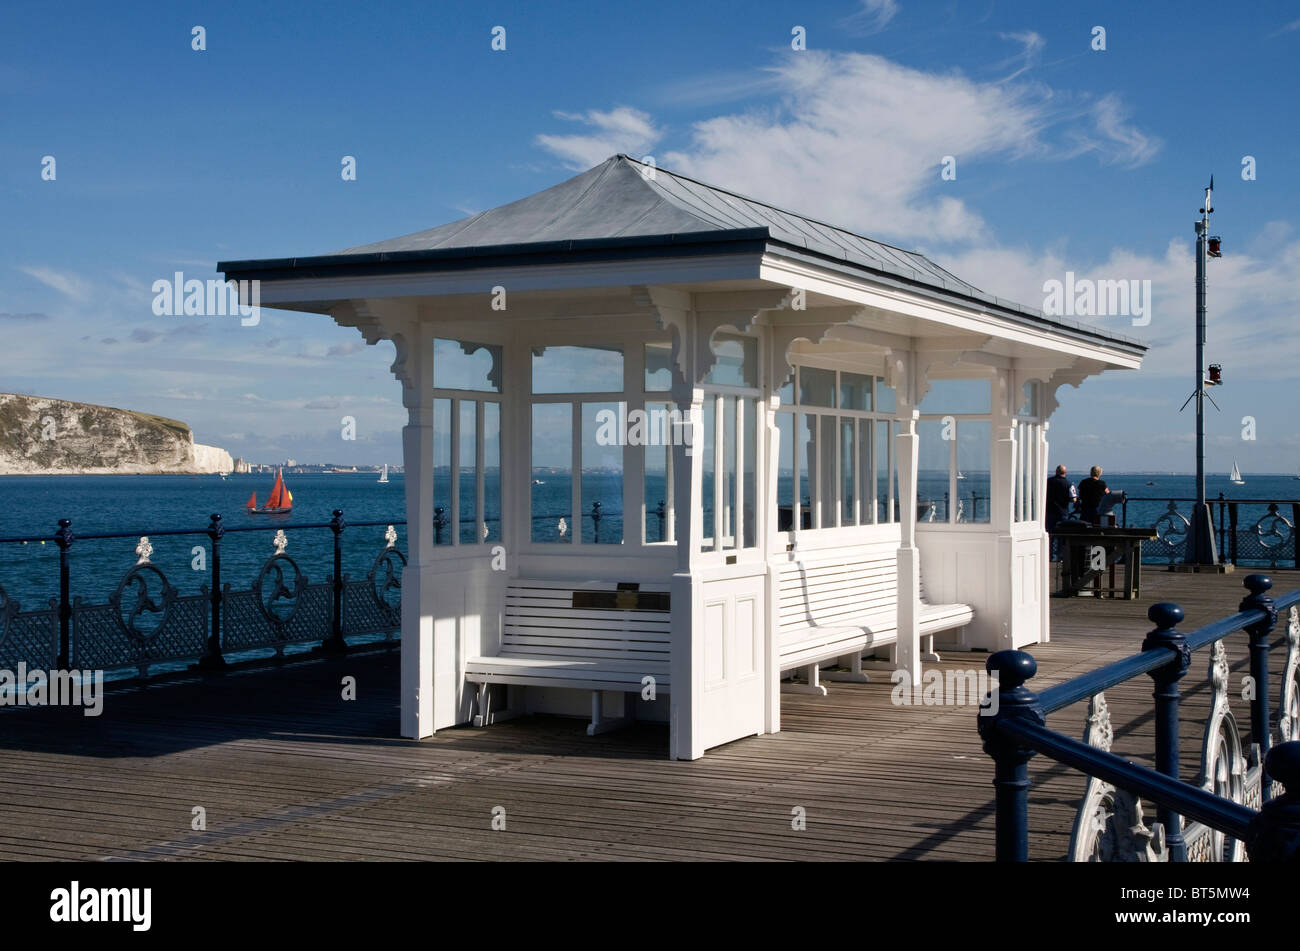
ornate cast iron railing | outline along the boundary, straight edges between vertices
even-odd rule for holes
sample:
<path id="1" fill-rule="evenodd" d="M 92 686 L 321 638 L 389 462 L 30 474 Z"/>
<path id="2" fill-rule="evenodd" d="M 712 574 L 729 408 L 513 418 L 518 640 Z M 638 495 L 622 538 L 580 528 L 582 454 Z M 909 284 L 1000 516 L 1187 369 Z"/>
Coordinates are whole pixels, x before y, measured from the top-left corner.
<path id="1" fill-rule="evenodd" d="M 1246 858 L 1300 861 L 1300 589 L 1274 599 L 1267 594 L 1273 582 L 1258 573 L 1243 580 L 1248 592 L 1237 613 L 1186 635 L 1176 629 L 1184 613 L 1175 603 L 1155 603 L 1147 614 L 1157 627 L 1147 635 L 1141 652 L 1035 694 L 1024 684 L 1036 674 L 1037 664 L 1027 652 L 1010 650 L 994 653 L 985 666 L 998 677 L 996 714 L 979 717 L 979 732 L 995 765 L 997 860 L 1026 861 L 1028 853 L 1028 762 L 1039 752 L 1088 776 L 1071 837 L 1070 858 L 1075 861 L 1238 861 Z M 1154 680 L 1156 743 L 1154 771 L 1111 753 L 1113 731 L 1104 691 L 1146 673 Z M 1197 783 L 1179 781 L 1179 683 L 1191 665 L 1193 651 L 1208 646 L 1211 707 L 1204 730 Z M 1248 633 L 1251 683 L 1250 746 L 1243 752 L 1237 723 L 1229 705 L 1229 669 L 1223 639 L 1243 629 Z M 1276 737 L 1270 724 L 1269 649 L 1279 610 L 1288 612 Z M 1048 729 L 1046 715 L 1085 699 L 1090 701 L 1083 742 Z M 1157 821 L 1148 827 L 1141 798 L 1157 803 Z"/>
<path id="2" fill-rule="evenodd" d="M 1300 567 L 1300 550 L 1297 546 L 1296 527 L 1300 522 L 1300 500 L 1231 500 L 1220 494 L 1219 498 L 1209 500 L 1220 562 L 1246 566 Z M 1145 563 L 1178 563 L 1185 560 L 1189 518 L 1195 500 L 1190 498 L 1148 498 L 1127 496 L 1117 507 L 1117 520 L 1121 526 L 1153 527 L 1158 537 L 1144 546 L 1143 559 Z M 1163 511 L 1153 519 L 1129 512 L 1130 505 L 1137 508 L 1140 504 L 1164 506 Z"/>
<path id="3" fill-rule="evenodd" d="M 349 648 L 348 639 L 383 635 L 384 641 L 394 641 L 400 630 L 401 573 L 407 559 L 397 546 L 397 522 L 356 522 L 352 527 L 387 526 L 384 548 L 376 554 L 364 578 L 354 580 L 342 572 L 342 538 L 347 525 L 339 509 L 328 523 L 285 525 L 275 531 L 271 552 L 244 589 L 222 582 L 222 540 L 232 533 L 269 531 L 260 527 L 226 529 L 219 514 L 212 515 L 206 528 L 104 533 L 75 536 L 69 520 L 59 520 L 59 530 L 49 538 L 0 538 L 0 543 L 55 542 L 59 549 L 60 596 L 41 608 L 26 611 L 0 587 L 0 669 L 15 669 L 21 662 L 34 669 L 116 670 L 133 667 L 141 678 L 149 675 L 150 668 L 163 663 L 197 661 L 202 668 L 221 668 L 229 655 L 270 648 L 279 659 L 287 646 L 319 641 L 321 649 L 340 652 Z M 77 540 L 138 538 L 135 561 L 103 604 L 70 597 L 72 553 Z M 211 552 L 208 582 L 195 594 L 181 594 L 152 560 L 151 537 L 201 535 L 208 537 Z M 288 550 L 288 532 L 327 528 L 333 534 L 333 571 L 321 582 L 312 582 Z"/>

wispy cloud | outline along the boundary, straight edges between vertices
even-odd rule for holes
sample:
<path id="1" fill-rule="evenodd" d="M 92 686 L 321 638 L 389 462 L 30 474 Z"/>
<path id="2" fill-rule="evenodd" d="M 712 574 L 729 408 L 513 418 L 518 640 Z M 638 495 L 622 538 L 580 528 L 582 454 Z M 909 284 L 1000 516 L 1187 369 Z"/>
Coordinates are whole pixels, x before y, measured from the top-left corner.
<path id="1" fill-rule="evenodd" d="M 91 295 L 91 285 L 79 276 L 70 272 L 57 270 L 49 267 L 20 265 L 18 269 L 31 277 L 71 299 L 80 302 L 87 302 Z"/>
<path id="2" fill-rule="evenodd" d="M 900 7 L 896 0 L 860 0 L 860 10 L 841 21 L 841 26 L 848 31 L 859 35 L 879 33 L 898 15 Z"/>
<path id="3" fill-rule="evenodd" d="M 40 322 L 47 321 L 51 319 L 48 314 L 38 312 L 24 313 L 14 313 L 0 312 L 0 321 L 29 322 Z"/>
<path id="4" fill-rule="evenodd" d="M 541 134 L 536 137 L 536 143 L 561 159 L 571 168 L 584 170 L 617 153 L 625 153 L 638 158 L 659 141 L 662 134 L 647 113 L 624 105 L 609 111 L 592 110 L 579 114 L 557 111 L 556 118 L 582 123 L 591 131 L 568 135 Z"/>

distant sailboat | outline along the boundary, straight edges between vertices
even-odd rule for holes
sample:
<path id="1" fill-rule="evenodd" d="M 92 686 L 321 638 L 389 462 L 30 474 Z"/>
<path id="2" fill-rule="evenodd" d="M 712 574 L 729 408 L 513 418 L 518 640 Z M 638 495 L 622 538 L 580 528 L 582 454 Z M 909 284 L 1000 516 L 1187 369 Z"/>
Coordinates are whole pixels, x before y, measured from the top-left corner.
<path id="1" fill-rule="evenodd" d="M 967 478 L 959 469 L 956 478 L 959 480 L 963 480 Z"/>
<path id="2" fill-rule="evenodd" d="M 281 470 L 277 470 L 276 479 L 266 505 L 258 509 L 256 491 L 252 495 L 247 504 L 248 514 L 277 514 L 288 513 L 292 508 L 292 495 L 283 480 Z"/>
<path id="3" fill-rule="evenodd" d="M 377 481 L 380 483 L 387 483 L 390 481 L 388 475 L 388 464 L 383 465 L 382 473 L 380 477 Z"/>
<path id="4" fill-rule="evenodd" d="M 1230 481 L 1234 484 L 1241 485 L 1246 484 L 1236 461 L 1234 461 L 1230 475 Z"/>

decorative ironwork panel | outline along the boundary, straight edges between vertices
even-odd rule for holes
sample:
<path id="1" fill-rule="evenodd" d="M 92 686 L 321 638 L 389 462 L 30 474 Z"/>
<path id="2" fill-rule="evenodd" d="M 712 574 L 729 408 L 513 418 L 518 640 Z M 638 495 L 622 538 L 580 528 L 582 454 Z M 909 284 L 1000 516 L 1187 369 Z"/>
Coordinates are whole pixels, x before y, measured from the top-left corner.
<path id="1" fill-rule="evenodd" d="M 1266 513 L 1251 526 L 1237 529 L 1237 562 L 1265 564 L 1275 568 L 1280 564 L 1293 565 L 1295 557 L 1295 534 L 1292 522 L 1279 513 L 1277 504 L 1269 504 Z"/>
<path id="2" fill-rule="evenodd" d="M 57 660 L 59 631 L 58 624 L 57 601 L 52 599 L 48 603 L 50 608 L 24 612 L 17 601 L 11 600 L 0 586 L 0 669 L 14 670 L 20 662 L 34 669 L 53 669 Z"/>
<path id="3" fill-rule="evenodd" d="M 1173 564 L 1185 560 L 1187 543 L 1190 533 L 1190 525 L 1187 518 L 1178 512 L 1176 502 L 1170 501 L 1166 512 L 1156 519 L 1152 527 L 1157 532 L 1157 538 L 1147 545 L 1151 560 Z"/>
<path id="4" fill-rule="evenodd" d="M 404 554 L 395 548 L 396 532 L 390 525 L 386 537 L 387 545 L 374 560 L 364 581 L 344 581 L 343 594 L 343 636 L 382 633 L 391 636 L 401 628 L 401 573 L 407 562 Z"/>
<path id="5" fill-rule="evenodd" d="M 278 532 L 275 543 L 275 553 L 263 564 L 250 591 L 234 592 L 228 584 L 222 592 L 223 652 L 272 647 L 279 655 L 285 645 L 324 639 L 329 635 L 332 623 L 332 584 L 312 585 L 293 559 L 284 552 L 283 532 Z"/>
<path id="6" fill-rule="evenodd" d="M 1287 650 L 1282 672 L 1278 717 L 1279 743 L 1300 739 L 1300 610 L 1293 606 L 1289 611 L 1286 635 L 1287 643 Z"/>
<path id="7" fill-rule="evenodd" d="M 157 567 L 143 559 L 126 573 L 106 604 L 83 604 L 81 597 L 75 600 L 72 609 L 72 667 L 87 670 L 137 667 L 141 676 L 147 676 L 149 666 L 156 662 L 198 658 L 205 653 L 209 621 L 209 601 L 206 589 L 198 595 L 180 596 Z"/>
<path id="8" fill-rule="evenodd" d="M 1073 862 L 1157 862 L 1169 860 L 1164 844 L 1164 828 L 1159 822 L 1147 828 L 1140 798 L 1089 775 L 1073 827 L 1068 856 Z M 1108 706 L 1103 693 L 1098 693 L 1090 699 L 1084 742 L 1096 749 L 1110 751 L 1114 735 Z"/>

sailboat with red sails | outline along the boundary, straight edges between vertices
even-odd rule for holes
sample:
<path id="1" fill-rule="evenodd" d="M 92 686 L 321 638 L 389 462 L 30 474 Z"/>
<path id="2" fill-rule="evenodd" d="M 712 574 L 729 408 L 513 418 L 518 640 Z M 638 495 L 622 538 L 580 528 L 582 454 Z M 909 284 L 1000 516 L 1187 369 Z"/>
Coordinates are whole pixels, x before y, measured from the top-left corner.
<path id="1" fill-rule="evenodd" d="M 290 512 L 292 508 L 292 495 L 282 477 L 282 470 L 277 470 L 277 476 L 266 505 L 260 508 L 257 505 L 257 493 L 253 493 L 246 505 L 249 514 L 282 514 Z"/>

